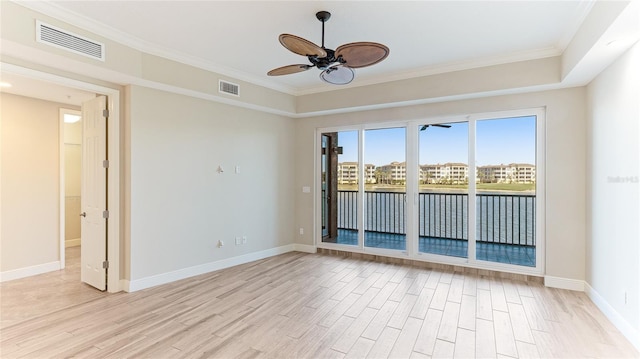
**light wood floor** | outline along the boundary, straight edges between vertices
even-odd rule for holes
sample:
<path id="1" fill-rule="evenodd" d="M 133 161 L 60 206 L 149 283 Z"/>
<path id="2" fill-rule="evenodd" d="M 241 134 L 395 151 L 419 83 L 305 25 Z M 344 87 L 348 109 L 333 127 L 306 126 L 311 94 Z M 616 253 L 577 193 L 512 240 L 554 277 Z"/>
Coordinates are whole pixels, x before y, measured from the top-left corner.
<path id="1" fill-rule="evenodd" d="M 640 357 L 638 353 L 583 293 L 546 288 L 537 284 L 433 270 L 333 256 L 306 254 L 294 252 L 134 293 L 104 294 L 79 283 L 77 262 L 64 271 L 1 284 L 0 358 L 48 358 L 52 357 L 123 358 L 235 358 L 349 358 L 508 357 L 593 357 Z"/>

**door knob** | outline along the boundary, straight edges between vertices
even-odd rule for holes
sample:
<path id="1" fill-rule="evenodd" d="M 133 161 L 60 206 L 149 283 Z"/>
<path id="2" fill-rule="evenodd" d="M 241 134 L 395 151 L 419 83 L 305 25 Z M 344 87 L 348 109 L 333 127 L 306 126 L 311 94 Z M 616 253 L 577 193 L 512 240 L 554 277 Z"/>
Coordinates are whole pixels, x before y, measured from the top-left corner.
<path id="1" fill-rule="evenodd" d="M 79 215 L 82 217 L 86 217 L 86 212 L 83 212 Z"/>

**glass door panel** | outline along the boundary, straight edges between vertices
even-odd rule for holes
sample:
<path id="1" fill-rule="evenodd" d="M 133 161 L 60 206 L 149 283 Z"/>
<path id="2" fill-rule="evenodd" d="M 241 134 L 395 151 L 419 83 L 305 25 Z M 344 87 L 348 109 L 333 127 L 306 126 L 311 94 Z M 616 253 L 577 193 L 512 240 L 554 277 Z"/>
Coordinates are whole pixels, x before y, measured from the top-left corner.
<path id="1" fill-rule="evenodd" d="M 418 248 L 419 252 L 458 257 L 468 257 L 468 197 L 469 181 L 468 158 L 468 122 L 423 125 L 419 126 L 419 147 L 418 151 L 419 171 L 418 212 L 419 236 L 419 244 Z"/>
<path id="2" fill-rule="evenodd" d="M 476 134 L 477 189 L 476 194 L 476 259 L 487 261 L 534 267 L 536 263 L 535 210 L 536 200 L 536 116 L 481 120 L 477 121 Z"/>
<path id="3" fill-rule="evenodd" d="M 387 128 L 383 129 L 366 130 L 364 134 L 364 165 L 365 171 L 364 224 L 365 228 L 364 245 L 370 247 L 397 250 L 406 250 L 406 128 Z"/>

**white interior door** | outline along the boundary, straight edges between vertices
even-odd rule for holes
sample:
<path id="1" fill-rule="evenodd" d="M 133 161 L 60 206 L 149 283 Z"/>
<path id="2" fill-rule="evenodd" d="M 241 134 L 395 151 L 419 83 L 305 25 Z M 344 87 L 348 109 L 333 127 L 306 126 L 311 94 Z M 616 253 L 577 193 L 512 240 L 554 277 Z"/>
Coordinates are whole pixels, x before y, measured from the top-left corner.
<path id="1" fill-rule="evenodd" d="M 82 110 L 83 135 L 82 150 L 81 206 L 82 210 L 81 237 L 81 280 L 101 290 L 106 290 L 107 264 L 107 216 L 107 169 L 104 162 L 107 158 L 107 144 L 106 140 L 107 126 L 107 119 L 105 111 L 107 107 L 107 96 L 100 96 L 83 103 Z"/>

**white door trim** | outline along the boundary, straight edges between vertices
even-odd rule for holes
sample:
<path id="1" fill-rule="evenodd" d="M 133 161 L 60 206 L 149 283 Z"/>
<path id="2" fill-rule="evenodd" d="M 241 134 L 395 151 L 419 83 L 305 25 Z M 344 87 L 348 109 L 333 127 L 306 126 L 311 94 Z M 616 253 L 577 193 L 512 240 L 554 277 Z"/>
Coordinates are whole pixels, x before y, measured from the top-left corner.
<path id="1" fill-rule="evenodd" d="M 120 192 L 120 90 L 90 83 L 72 79 L 7 63 L 1 62 L 2 71 L 30 78 L 53 83 L 64 86 L 74 88 L 108 96 L 108 105 L 110 113 L 108 131 L 108 157 L 110 161 L 108 175 L 108 199 L 110 215 L 108 223 L 108 251 L 107 256 L 109 263 L 108 292 L 121 292 L 120 273 L 120 211 L 121 207 Z"/>

